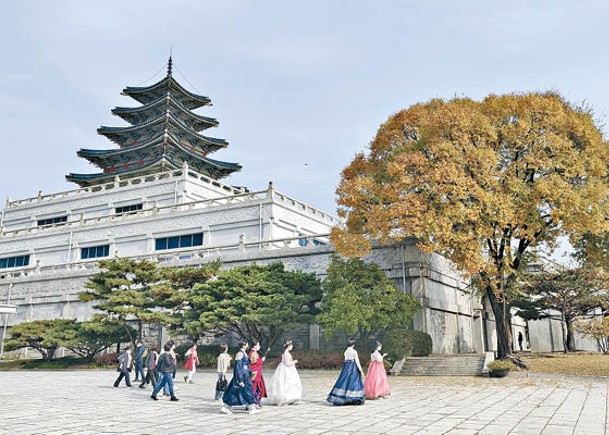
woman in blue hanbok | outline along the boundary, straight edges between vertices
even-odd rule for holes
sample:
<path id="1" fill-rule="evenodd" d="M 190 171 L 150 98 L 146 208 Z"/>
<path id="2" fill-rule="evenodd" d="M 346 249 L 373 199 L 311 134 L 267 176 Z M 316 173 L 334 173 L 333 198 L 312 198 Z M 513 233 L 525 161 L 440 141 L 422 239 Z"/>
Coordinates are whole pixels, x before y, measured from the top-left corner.
<path id="1" fill-rule="evenodd" d="M 348 343 L 348 347 L 344 353 L 345 360 L 340 374 L 334 386 L 326 400 L 334 405 L 360 405 L 365 403 L 364 374 L 361 367 L 357 351 L 354 348 L 355 340 L 349 338 Z"/>
<path id="2" fill-rule="evenodd" d="M 254 407 L 255 401 L 251 382 L 252 372 L 249 365 L 249 360 L 246 351 L 248 345 L 246 341 L 239 344 L 239 350 L 235 357 L 235 362 L 233 376 L 223 395 L 223 400 L 224 404 L 221 411 L 228 414 L 232 413 L 231 407 L 236 406 L 245 406 L 247 411 L 252 414 L 261 412 Z"/>

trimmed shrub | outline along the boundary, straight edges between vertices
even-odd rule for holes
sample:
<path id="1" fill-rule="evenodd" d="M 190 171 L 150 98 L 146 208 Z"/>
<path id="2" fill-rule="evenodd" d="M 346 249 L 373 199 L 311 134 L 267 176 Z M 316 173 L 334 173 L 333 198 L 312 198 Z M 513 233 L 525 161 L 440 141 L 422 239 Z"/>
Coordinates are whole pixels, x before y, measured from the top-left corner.
<path id="1" fill-rule="evenodd" d="M 411 356 L 419 357 L 423 357 L 431 355 L 432 351 L 432 339 L 430 335 L 422 331 L 410 330 L 409 332 L 412 336 L 412 345 Z"/>
<path id="2" fill-rule="evenodd" d="M 387 358 L 394 362 L 408 356 L 417 356 L 415 357 L 429 356 L 432 352 L 432 340 L 430 335 L 426 333 L 409 329 L 405 327 L 396 327 L 386 331 L 384 335 L 383 348 L 383 352 L 389 353 Z"/>
<path id="3" fill-rule="evenodd" d="M 515 364 L 510 360 L 504 359 L 506 360 L 495 360 L 487 364 L 487 368 L 491 371 L 501 371 L 505 370 L 510 371 L 517 369 L 516 368 Z"/>
<path id="4" fill-rule="evenodd" d="M 298 360 L 297 369 L 339 369 L 342 367 L 344 360 L 344 352 L 312 350 L 300 350 L 293 352 L 294 359 Z M 275 367 L 281 360 L 281 356 L 278 358 L 274 358 L 276 361 Z"/>

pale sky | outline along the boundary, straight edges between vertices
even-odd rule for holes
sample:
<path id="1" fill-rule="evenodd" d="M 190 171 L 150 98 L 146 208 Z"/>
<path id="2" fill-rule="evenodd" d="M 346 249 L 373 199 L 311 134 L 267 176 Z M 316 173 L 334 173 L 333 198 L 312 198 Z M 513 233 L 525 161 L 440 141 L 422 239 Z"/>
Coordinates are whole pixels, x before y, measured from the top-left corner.
<path id="1" fill-rule="evenodd" d="M 76 156 L 78 148 L 115 148 L 114 144 L 95 132 L 100 125 L 121 126 L 126 124 L 109 112 L 114 107 L 138 105 L 120 93 L 125 86 L 149 85 L 162 78 L 171 46 L 176 70 L 173 75 L 188 89 L 210 97 L 215 105 L 197 112 L 218 118 L 220 126 L 205 133 L 228 141 L 230 146 L 209 157 L 242 164 L 243 171 L 223 181 L 261 191 L 271 179 L 279 191 L 334 214 L 334 193 L 342 168 L 371 141 L 380 124 L 396 111 L 430 98 L 464 96 L 480 99 L 490 93 L 557 90 L 574 103 L 588 102 L 603 123 L 609 114 L 608 57 L 607 53 L 609 1 L 594 1 L 365 1 L 158 1 L 81 1 L 22 0 L 3 3 L 0 31 L 0 201 L 35 196 L 39 190 L 48 193 L 77 188 L 63 179 L 70 172 L 95 172 L 99 170 Z M 162 68 L 163 72 L 152 80 L 147 80 Z"/>

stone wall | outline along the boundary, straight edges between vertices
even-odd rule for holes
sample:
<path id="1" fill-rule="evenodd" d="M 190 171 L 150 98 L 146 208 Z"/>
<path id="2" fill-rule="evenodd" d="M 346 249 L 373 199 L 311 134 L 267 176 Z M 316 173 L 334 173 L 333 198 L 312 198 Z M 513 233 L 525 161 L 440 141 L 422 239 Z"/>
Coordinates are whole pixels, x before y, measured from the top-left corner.
<path id="1" fill-rule="evenodd" d="M 464 280 L 458 277 L 445 259 L 435 255 L 423 255 L 411 240 L 401 245 L 375 248 L 364 260 L 379 265 L 401 290 L 418 298 L 424 308 L 414 318 L 414 328 L 428 333 L 432 336 L 434 353 L 459 353 L 477 350 L 471 295 Z M 17 313 L 8 318 L 8 325 L 45 318 L 75 318 L 80 321 L 88 319 L 93 313 L 92 304 L 78 301 L 78 293 L 84 290 L 84 284 L 90 275 L 96 272 L 92 262 L 89 268 L 74 267 L 74 269 L 19 276 L 8 276 L 0 280 L 0 302 L 6 302 L 10 293 L 11 303 L 17 306 Z M 190 258 L 183 260 L 177 257 L 160 264 L 168 266 L 195 265 L 220 258 L 225 269 L 252 263 L 265 264 L 280 261 L 290 270 L 314 273 L 321 278 L 325 277 L 334 249 L 331 245 L 298 247 L 288 243 L 284 248 L 265 250 L 233 250 L 230 256 L 215 256 Z M 298 339 L 311 348 L 343 346 L 344 337 L 330 338 L 324 336 L 317 326 L 313 325 L 298 333 Z"/>

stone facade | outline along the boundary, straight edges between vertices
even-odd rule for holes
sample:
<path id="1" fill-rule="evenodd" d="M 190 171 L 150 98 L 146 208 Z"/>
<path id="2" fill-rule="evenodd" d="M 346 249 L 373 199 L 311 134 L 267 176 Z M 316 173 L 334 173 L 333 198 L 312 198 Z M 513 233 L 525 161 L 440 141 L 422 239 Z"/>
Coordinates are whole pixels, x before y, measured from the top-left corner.
<path id="1" fill-rule="evenodd" d="M 121 180 L 117 178 L 111 183 L 9 202 L 2 214 L 0 230 L 0 259 L 21 256 L 29 257 L 28 265 L 0 269 L 0 303 L 17 305 L 16 314 L 4 317 L 8 326 L 21 322 L 47 318 L 74 318 L 81 321 L 90 318 L 93 305 L 80 302 L 78 296 L 89 276 L 97 271 L 97 258 L 83 258 L 83 251 L 96 246 L 108 246 L 106 255 L 146 259 L 168 266 L 192 266 L 219 259 L 228 267 L 255 262 L 259 264 L 281 261 L 290 269 L 314 273 L 323 279 L 334 250 L 327 240 L 331 228 L 340 223 L 338 219 L 276 191 L 271 184 L 266 190 L 254 191 L 232 187 L 196 174 L 185 165 L 182 170 Z M 411 239 L 395 246 L 374 248 L 365 260 L 379 265 L 401 290 L 418 298 L 423 308 L 414 316 L 414 328 L 432 335 L 434 353 L 446 354 L 480 352 L 495 349 L 494 324 L 489 308 L 482 305 L 479 296 L 468 286 L 468 282 L 451 263 L 439 255 L 422 253 Z M 514 318 L 513 331 L 515 338 L 520 331 L 525 337 L 526 348 L 536 350 L 558 350 L 560 327 L 552 323 L 552 335 L 546 326 Z M 156 245 L 157 239 L 202 233 L 201 245 L 159 250 Z M 312 325 L 301 334 L 301 342 L 312 348 L 322 347 L 330 343 L 318 326 Z M 65 215 L 65 222 L 40 226 L 41 221 Z M 119 208 L 140 203 L 141 209 L 118 214 Z M 595 347 L 578 336 L 575 341 L 586 348 Z"/>

